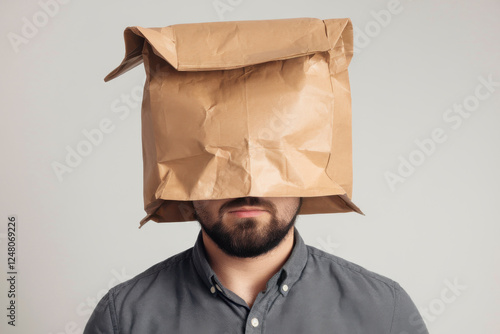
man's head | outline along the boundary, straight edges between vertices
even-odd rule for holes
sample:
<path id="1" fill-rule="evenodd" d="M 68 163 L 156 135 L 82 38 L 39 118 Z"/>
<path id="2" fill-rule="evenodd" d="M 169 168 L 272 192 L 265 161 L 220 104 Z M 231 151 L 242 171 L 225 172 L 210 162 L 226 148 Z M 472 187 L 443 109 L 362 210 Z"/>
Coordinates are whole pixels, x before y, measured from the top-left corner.
<path id="1" fill-rule="evenodd" d="M 226 254 L 239 257 L 255 257 L 266 253 L 277 246 L 288 233 L 294 224 L 302 203 L 302 197 L 240 197 L 242 198 L 211 200 L 203 200 L 193 201 L 194 217 L 200 224 L 203 230 Z"/>

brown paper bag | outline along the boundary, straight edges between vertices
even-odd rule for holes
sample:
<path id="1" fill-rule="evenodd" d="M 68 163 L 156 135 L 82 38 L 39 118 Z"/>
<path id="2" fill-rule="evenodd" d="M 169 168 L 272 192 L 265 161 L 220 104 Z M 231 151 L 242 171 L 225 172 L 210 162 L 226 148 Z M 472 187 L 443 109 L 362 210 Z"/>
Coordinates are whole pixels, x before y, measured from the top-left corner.
<path id="1" fill-rule="evenodd" d="M 146 77 L 142 108 L 142 125 L 145 217 L 140 221 L 140 226 L 151 220 L 158 222 L 194 221 L 191 200 L 221 199 L 250 196 L 263 197 L 304 197 L 300 214 L 351 212 L 363 213 L 350 201 L 352 193 L 351 103 L 348 68 L 353 52 L 353 28 L 349 18 L 336 19 L 294 18 L 288 19 L 239 21 L 180 24 L 159 28 L 127 27 L 124 32 L 126 52 L 123 62 L 104 79 L 108 81 L 144 62 Z"/>

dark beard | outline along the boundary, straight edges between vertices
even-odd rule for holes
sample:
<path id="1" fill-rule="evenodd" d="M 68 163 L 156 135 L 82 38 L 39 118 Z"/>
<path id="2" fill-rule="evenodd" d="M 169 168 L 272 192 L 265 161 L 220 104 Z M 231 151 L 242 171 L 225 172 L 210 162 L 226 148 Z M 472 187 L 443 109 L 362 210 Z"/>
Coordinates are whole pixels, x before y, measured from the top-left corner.
<path id="1" fill-rule="evenodd" d="M 217 220 L 210 228 L 194 211 L 194 218 L 200 223 L 201 227 L 205 232 L 217 245 L 221 249 L 227 254 L 233 256 L 243 258 L 252 258 L 266 253 L 278 246 L 294 225 L 302 203 L 302 198 L 300 198 L 300 202 L 296 211 L 291 221 L 284 225 L 283 222 L 276 219 L 275 214 L 269 224 L 263 231 L 256 232 L 258 222 L 253 217 L 241 218 L 239 222 L 230 230 L 222 223 L 221 219 Z"/>

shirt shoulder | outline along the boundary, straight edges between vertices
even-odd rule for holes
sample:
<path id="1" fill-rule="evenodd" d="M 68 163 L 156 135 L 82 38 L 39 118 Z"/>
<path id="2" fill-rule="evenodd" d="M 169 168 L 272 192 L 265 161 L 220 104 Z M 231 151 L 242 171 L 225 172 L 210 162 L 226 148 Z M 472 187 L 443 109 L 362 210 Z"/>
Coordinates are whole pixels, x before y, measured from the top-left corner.
<path id="1" fill-rule="evenodd" d="M 123 328 L 127 328 L 131 325 L 126 322 L 135 319 L 131 316 L 135 313 L 134 309 L 137 305 L 141 305 L 146 298 L 152 301 L 160 302 L 164 299 L 163 296 L 175 287 L 179 272 L 186 272 L 186 268 L 190 267 L 193 246 L 184 251 L 153 265 L 147 269 L 133 277 L 111 288 L 101 299 L 91 315 L 82 334 L 105 333 L 121 333 Z"/>
<path id="2" fill-rule="evenodd" d="M 322 262 L 322 264 L 327 263 L 331 266 L 336 273 L 343 273 L 350 276 L 357 276 L 361 277 L 365 280 L 373 282 L 373 283 L 383 285 L 392 290 L 393 290 L 399 287 L 398 283 L 388 277 L 372 271 L 362 266 L 347 260 L 343 258 L 321 250 L 313 246 L 307 245 L 307 249 L 310 257 Z"/>
<path id="3" fill-rule="evenodd" d="M 147 269 L 131 278 L 111 288 L 110 291 L 114 296 L 120 293 L 120 291 L 129 289 L 139 284 L 141 285 L 146 284 L 150 281 L 154 280 L 158 274 L 171 271 L 177 271 L 178 267 L 183 265 L 191 259 L 193 247 L 185 250 L 151 266 Z"/>
<path id="4" fill-rule="evenodd" d="M 308 263 L 312 266 L 311 271 L 317 271 L 328 284 L 333 284 L 348 299 L 348 303 L 352 303 L 353 307 L 359 310 L 365 308 L 366 314 L 381 323 L 383 318 L 389 333 L 394 334 L 406 333 L 411 334 L 428 334 L 425 323 L 412 299 L 401 285 L 393 279 L 367 269 L 360 265 L 321 250 L 313 246 L 307 245 L 308 255 Z"/>

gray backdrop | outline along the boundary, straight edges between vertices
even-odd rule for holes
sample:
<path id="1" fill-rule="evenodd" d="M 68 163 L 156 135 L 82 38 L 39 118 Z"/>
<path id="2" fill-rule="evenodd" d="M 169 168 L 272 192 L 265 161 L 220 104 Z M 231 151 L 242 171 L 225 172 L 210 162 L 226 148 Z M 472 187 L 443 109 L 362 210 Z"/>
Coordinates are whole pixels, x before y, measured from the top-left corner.
<path id="1" fill-rule="evenodd" d="M 403 0 L 324 1 L 200 0 L 169 1 L 94 1 L 45 0 L 26 2 L 2 1 L 1 6 L 1 140 L 0 259 L 4 273 L 0 283 L 1 333 L 81 333 L 92 309 L 108 288 L 193 245 L 199 228 L 197 222 L 161 224 L 150 222 L 139 230 L 138 221 L 144 216 L 142 197 L 142 160 L 140 126 L 140 104 L 136 94 L 142 87 L 145 76 L 142 65 L 106 85 L 102 78 L 120 63 L 124 53 L 123 29 L 133 25 L 156 27 L 179 23 L 300 17 L 351 18 L 355 28 L 356 51 L 350 66 L 353 107 L 354 202 L 366 213 L 365 217 L 353 213 L 298 216 L 297 227 L 308 244 L 335 254 L 395 280 L 406 289 L 422 313 L 432 333 L 499 333 L 500 283 L 497 206 L 500 184 L 499 134 L 500 78 L 499 60 L 500 4 L 498 0 L 457 1 Z M 16 256 L 16 328 L 8 325 L 7 223 L 9 215 L 17 215 Z M 109 122 L 101 141 L 85 147 L 86 134 L 104 123 Z M 67 153 L 79 148 L 87 154 L 66 164 Z M 63 173 L 56 173 L 54 166 L 66 166 Z"/>

